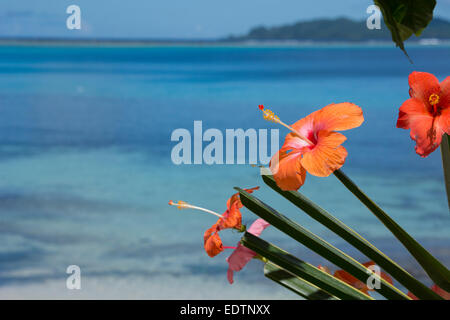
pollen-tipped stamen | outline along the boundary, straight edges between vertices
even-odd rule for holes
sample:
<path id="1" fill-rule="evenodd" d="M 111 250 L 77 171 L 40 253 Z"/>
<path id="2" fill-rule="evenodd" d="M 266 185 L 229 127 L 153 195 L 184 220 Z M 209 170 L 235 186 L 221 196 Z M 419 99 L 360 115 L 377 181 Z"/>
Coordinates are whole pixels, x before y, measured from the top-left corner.
<path id="1" fill-rule="evenodd" d="M 429 103 L 434 106 L 435 105 L 439 103 L 440 99 L 439 95 L 434 93 L 430 95 L 429 99 Z"/>
<path id="2" fill-rule="evenodd" d="M 429 98 L 429 102 L 433 109 L 433 113 L 436 114 L 438 110 L 438 106 L 437 106 L 440 100 L 440 98 L 438 94 L 432 93 Z"/>
<path id="3" fill-rule="evenodd" d="M 296 130 L 290 126 L 281 121 L 278 116 L 275 115 L 271 110 L 267 109 L 265 109 L 263 105 L 258 105 L 259 109 L 263 111 L 263 117 L 265 120 L 277 123 L 287 128 L 301 139 L 306 142 L 310 145 L 315 145 L 310 140 L 302 135 Z"/>
<path id="4" fill-rule="evenodd" d="M 200 207 L 192 205 L 189 204 L 183 201 L 179 201 L 176 203 L 171 200 L 170 200 L 168 204 L 174 206 L 175 206 L 179 209 L 192 209 L 201 211 L 212 214 L 220 218 L 224 218 L 223 216 L 211 210 L 210 210 Z"/>

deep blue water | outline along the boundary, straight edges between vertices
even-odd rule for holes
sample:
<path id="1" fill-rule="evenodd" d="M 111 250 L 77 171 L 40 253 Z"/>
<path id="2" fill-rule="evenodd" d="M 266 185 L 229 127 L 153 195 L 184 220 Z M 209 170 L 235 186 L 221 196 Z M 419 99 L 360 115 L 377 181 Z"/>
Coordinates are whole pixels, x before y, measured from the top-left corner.
<path id="1" fill-rule="evenodd" d="M 182 199 L 222 213 L 233 186 L 249 187 L 262 184 L 257 170 L 248 165 L 174 165 L 171 161 L 171 132 L 177 128 L 193 129 L 193 120 L 203 120 L 203 128 L 276 128 L 261 119 L 257 104 L 269 105 L 285 122 L 293 122 L 328 103 L 349 101 L 361 105 L 366 120 L 361 127 L 344 133 L 348 138 L 344 145 L 350 153 L 343 169 L 404 227 L 449 266 L 450 217 L 445 196 L 439 150 L 424 160 L 416 155 L 408 131 L 394 128 L 399 107 L 408 97 L 408 74 L 414 70 L 432 72 L 441 80 L 449 74 L 450 46 L 408 48 L 414 64 L 410 64 L 401 51 L 392 47 L 337 46 L 303 47 L 63 47 L 0 46 L 0 242 L 0 295 L 7 296 L 26 289 L 29 296 L 65 295 L 65 268 L 71 264 L 79 265 L 87 279 L 80 296 L 105 295 L 115 290 L 120 298 L 133 296 L 115 283 L 139 280 L 132 291 L 140 297 L 186 298 L 196 288 L 205 293 L 212 284 L 225 290 L 205 297 L 293 297 L 261 276 L 261 264 L 254 262 L 236 276 L 236 283 L 230 287 L 226 281 L 226 253 L 212 260 L 202 250 L 202 233 L 215 221 L 214 217 L 170 208 L 166 201 Z M 309 176 L 302 192 L 368 238 L 419 277 L 424 276 L 419 268 L 383 227 L 334 177 L 320 178 Z M 315 222 L 265 187 L 256 194 L 293 219 L 361 260 L 365 259 Z M 324 264 L 323 260 L 270 227 L 263 237 L 311 262 Z M 231 232 L 222 236 L 227 245 L 234 245 L 240 236 Z M 250 222 L 255 218 L 248 210 L 244 215 L 244 222 Z"/>

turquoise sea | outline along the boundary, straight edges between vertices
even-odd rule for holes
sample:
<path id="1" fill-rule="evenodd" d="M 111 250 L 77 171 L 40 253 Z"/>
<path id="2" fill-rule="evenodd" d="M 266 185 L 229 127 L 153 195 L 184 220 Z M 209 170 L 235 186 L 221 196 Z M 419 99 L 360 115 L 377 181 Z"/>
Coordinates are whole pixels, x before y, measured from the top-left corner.
<path id="1" fill-rule="evenodd" d="M 432 72 L 441 80 L 449 74 L 450 46 L 417 46 L 408 48 L 414 65 L 397 49 L 391 46 L 250 47 L 216 46 L 4 46 L 0 47 L 0 244 L 0 298 L 119 298 L 206 299 L 253 298 L 280 299 L 297 297 L 263 277 L 261 261 L 253 261 L 235 277 L 235 283 L 229 286 L 226 277 L 228 251 L 211 260 L 203 251 L 203 232 L 215 222 L 215 218 L 206 214 L 176 209 L 167 205 L 168 200 L 183 200 L 222 213 L 235 186 L 245 187 L 262 186 L 256 195 L 315 233 L 364 262 L 366 258 L 265 186 L 257 169 L 247 165 L 174 165 L 171 160 L 171 132 L 179 127 L 193 130 L 193 120 L 203 120 L 203 128 L 276 128 L 261 118 L 257 104 L 269 105 L 285 122 L 293 122 L 328 103 L 350 101 L 364 109 L 365 123 L 359 128 L 345 133 L 348 138 L 344 145 L 350 153 L 343 170 L 404 227 L 445 264 L 450 267 L 450 216 L 446 200 L 439 150 L 424 160 L 416 155 L 408 131 L 394 128 L 399 107 L 408 97 L 408 74 L 414 70 Z M 302 192 L 359 232 L 419 278 L 431 284 L 420 268 L 377 219 L 331 176 L 327 178 L 308 177 Z M 314 264 L 327 264 L 322 258 L 272 228 L 268 228 L 262 237 Z M 81 290 L 66 290 L 66 267 L 77 264 L 82 271 Z M 231 231 L 222 233 L 225 245 L 235 245 L 240 235 Z M 243 221 L 250 224 L 256 217 L 243 208 Z M 280 130 L 281 139 L 288 132 Z"/>

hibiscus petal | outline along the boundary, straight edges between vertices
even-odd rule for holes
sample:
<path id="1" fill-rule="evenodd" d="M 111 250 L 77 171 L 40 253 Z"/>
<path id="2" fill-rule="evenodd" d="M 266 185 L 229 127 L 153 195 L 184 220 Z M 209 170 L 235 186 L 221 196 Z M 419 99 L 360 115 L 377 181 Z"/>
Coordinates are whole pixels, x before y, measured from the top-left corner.
<path id="1" fill-rule="evenodd" d="M 349 273 L 343 270 L 338 270 L 334 273 L 334 277 L 335 277 L 358 289 L 367 294 L 369 290 L 369 289 L 366 284 L 355 277 L 353 276 Z M 392 279 L 386 274 L 382 272 L 381 272 L 380 276 L 384 279 L 392 284 Z M 366 267 L 367 268 L 374 266 L 376 264 L 372 261 L 368 261 L 368 262 L 362 264 Z"/>
<path id="2" fill-rule="evenodd" d="M 271 160 L 270 169 L 277 184 L 282 190 L 298 190 L 304 183 L 306 177 L 306 173 L 305 169 L 301 166 L 299 156 L 300 158 L 300 153 L 296 151 L 287 152 L 282 149 L 277 152 Z"/>
<path id="3" fill-rule="evenodd" d="M 227 277 L 230 284 L 234 283 L 233 282 L 233 271 L 239 271 L 244 268 L 247 263 L 256 256 L 255 252 L 245 247 L 239 243 L 237 247 L 233 252 L 226 260 L 228 262 L 229 266 L 227 273 Z M 247 231 L 254 235 L 259 236 L 265 228 L 271 225 L 264 220 L 259 218 L 259 219 L 255 220 L 252 224 Z"/>
<path id="4" fill-rule="evenodd" d="M 233 270 L 230 268 L 228 268 L 227 273 L 227 278 L 230 284 L 233 284 L 234 280 L 233 279 Z"/>
<path id="5" fill-rule="evenodd" d="M 381 275 L 382 280 L 383 279 L 392 285 L 393 285 L 393 281 L 391 277 L 386 273 L 385 272 L 381 272 L 380 277 Z"/>
<path id="6" fill-rule="evenodd" d="M 226 260 L 229 264 L 229 268 L 233 270 L 234 271 L 239 271 L 243 268 L 244 268 L 247 263 L 256 256 L 256 253 L 250 249 L 249 249 L 245 247 L 239 243 L 237 247 L 233 252 Z"/>
<path id="7" fill-rule="evenodd" d="M 429 103 L 429 97 L 433 94 L 439 94 L 441 89 L 440 90 L 440 85 L 438 79 L 432 74 L 424 72 L 419 72 L 413 71 L 409 76 L 410 95 L 412 98 L 416 98 L 427 104 Z"/>
<path id="8" fill-rule="evenodd" d="M 391 284 L 393 284 L 393 281 L 391 277 L 386 273 L 381 271 L 380 273 L 380 277 Z M 362 264 L 367 268 L 374 266 L 376 264 L 372 261 L 367 262 Z"/>
<path id="9" fill-rule="evenodd" d="M 445 107 L 443 108 L 449 109 L 450 107 L 450 76 L 449 76 L 440 83 L 441 92 L 440 93 L 440 101 L 439 105 Z"/>
<path id="10" fill-rule="evenodd" d="M 243 207 L 239 197 L 239 193 L 235 193 L 229 198 L 227 202 L 227 210 L 223 213 L 223 217 L 217 221 L 218 226 L 218 231 L 225 229 L 231 228 L 235 228 L 240 229 L 242 225 L 242 215 L 239 209 Z M 259 189 L 258 185 L 257 187 L 250 188 L 244 189 L 246 192 L 251 193 L 254 191 Z"/>
<path id="11" fill-rule="evenodd" d="M 439 146 L 444 132 L 443 128 L 448 120 L 448 113 L 447 113 L 435 118 L 428 112 L 427 107 L 423 102 L 416 98 L 412 98 L 405 101 L 400 108 L 399 117 L 397 123 L 397 127 L 407 129 L 411 129 L 410 136 L 416 143 L 416 148 L 415 146 L 416 153 L 424 157 L 428 156 L 432 152 Z"/>
<path id="12" fill-rule="evenodd" d="M 299 136 L 293 133 L 288 133 L 290 134 L 287 134 L 283 145 L 281 149 L 286 151 L 288 150 L 292 150 L 294 149 L 298 151 L 303 149 L 304 148 L 309 146 L 309 143 L 302 139 L 298 137 Z M 299 132 L 303 131 L 305 137 L 307 137 L 308 133 L 304 130 L 299 130 Z"/>
<path id="13" fill-rule="evenodd" d="M 204 242 L 206 242 L 208 240 L 212 233 L 216 232 L 218 229 L 218 223 L 215 224 L 207 230 L 205 231 L 204 236 Z"/>
<path id="14" fill-rule="evenodd" d="M 255 256 L 256 256 L 256 253 L 249 249 L 243 246 L 239 243 L 238 246 L 233 252 L 226 260 L 228 262 L 229 266 L 227 273 L 227 277 L 230 284 L 234 283 L 233 282 L 233 272 L 236 271 L 236 272 L 242 270 L 249 261 Z"/>
<path id="15" fill-rule="evenodd" d="M 227 202 L 227 207 L 229 211 L 231 207 L 231 206 L 236 203 L 238 208 L 239 209 L 243 207 L 239 197 L 239 193 L 235 193 L 229 198 Z M 254 193 L 252 192 L 259 189 L 259 186 L 256 187 L 245 189 L 244 190 L 249 193 Z"/>
<path id="16" fill-rule="evenodd" d="M 221 239 L 217 231 L 213 231 L 213 235 L 211 231 L 215 226 L 212 227 L 205 232 L 204 239 L 204 247 L 207 254 L 211 257 L 213 257 L 217 255 L 223 251 L 223 247 Z"/>
<path id="17" fill-rule="evenodd" d="M 373 261 L 369 261 L 362 264 L 362 265 L 366 267 L 367 268 L 374 266 L 375 264 Z"/>
<path id="18" fill-rule="evenodd" d="M 335 131 L 335 130 L 339 131 L 351 129 L 359 126 L 363 123 L 364 119 L 362 109 L 358 106 L 352 103 L 344 102 L 345 103 L 331 104 L 321 109 L 313 114 L 314 120 L 314 129 L 317 133 L 320 130 Z"/>
<path id="19" fill-rule="evenodd" d="M 336 270 L 333 276 L 353 286 L 353 284 L 354 284 L 359 281 L 358 279 L 353 276 L 349 273 L 343 270 Z"/>
<path id="20" fill-rule="evenodd" d="M 429 111 L 426 104 L 425 104 L 420 100 L 416 98 L 410 98 L 403 103 L 399 110 L 399 116 L 397 122 L 397 128 L 410 129 L 410 125 L 412 122 L 424 120 L 422 119 L 426 118 L 432 118 L 432 114 Z"/>
<path id="21" fill-rule="evenodd" d="M 240 229 L 242 225 L 242 215 L 240 211 L 236 202 L 231 206 L 231 208 L 225 212 L 222 216 L 224 217 L 219 219 L 217 222 L 219 224 L 218 231 L 225 229 L 231 228 L 235 228 Z"/>
<path id="22" fill-rule="evenodd" d="M 247 231 L 248 232 L 256 236 L 260 236 L 263 230 L 269 226 L 270 226 L 270 224 L 264 220 L 260 218 L 254 221 Z"/>
<path id="23" fill-rule="evenodd" d="M 408 298 L 409 297 L 413 300 L 419 300 L 415 295 L 408 291 L 407 296 L 408 294 Z"/>
<path id="24" fill-rule="evenodd" d="M 333 276 L 338 279 L 352 286 L 357 289 L 361 290 L 362 292 L 366 293 L 368 292 L 368 288 L 364 283 L 353 276 L 347 272 L 343 270 L 337 270 L 334 274 Z"/>
<path id="25" fill-rule="evenodd" d="M 431 287 L 432 290 L 446 300 L 450 300 L 450 293 L 444 290 L 435 284 Z M 410 292 L 408 292 L 408 296 L 412 299 L 415 300 L 419 300 L 417 297 Z"/>
<path id="26" fill-rule="evenodd" d="M 315 114 L 319 112 L 319 110 L 314 112 L 299 120 L 292 125 L 291 126 L 295 131 L 299 133 L 304 137 L 305 137 L 310 140 L 313 140 L 314 136 L 314 118 Z M 297 137 L 298 139 L 298 136 L 293 134 L 294 133 L 291 133 L 286 137 L 284 146 L 285 144 L 287 147 L 288 138 L 291 137 Z M 300 141 L 301 145 L 300 147 L 296 147 L 294 148 L 298 149 L 302 147 L 308 146 L 308 142 Z"/>
<path id="27" fill-rule="evenodd" d="M 410 122 L 410 127 L 411 129 L 410 136 L 416 143 L 415 149 L 416 153 L 423 157 L 427 156 L 431 153 L 438 148 L 442 140 L 443 132 L 439 125 L 439 119 L 431 117 L 422 117 Z"/>
<path id="28" fill-rule="evenodd" d="M 446 300 L 450 300 L 450 292 L 448 292 L 444 290 L 435 284 L 434 284 L 431 289 L 436 293 L 438 294 Z"/>
<path id="29" fill-rule="evenodd" d="M 342 167 L 345 162 L 345 160 L 347 153 L 346 149 L 340 145 L 346 140 L 345 136 L 339 133 L 335 132 L 320 131 L 318 134 L 317 143 L 314 148 L 307 152 L 305 152 L 301 161 L 301 165 L 311 174 L 317 176 L 324 177 L 328 176 L 336 170 Z"/>

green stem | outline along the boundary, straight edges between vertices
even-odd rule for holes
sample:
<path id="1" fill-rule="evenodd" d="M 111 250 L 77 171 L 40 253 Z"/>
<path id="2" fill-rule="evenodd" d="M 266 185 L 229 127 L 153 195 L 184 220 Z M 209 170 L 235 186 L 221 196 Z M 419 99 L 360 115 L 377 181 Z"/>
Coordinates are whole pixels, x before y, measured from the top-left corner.
<path id="1" fill-rule="evenodd" d="M 334 296 L 333 296 L 307 281 L 291 273 L 271 262 L 267 262 L 264 267 L 264 275 L 268 278 L 308 300 L 339 300 Z"/>
<path id="2" fill-rule="evenodd" d="M 263 180 L 268 186 L 302 210 L 311 217 L 332 231 L 357 249 L 362 253 L 371 259 L 416 296 L 420 299 L 433 300 L 437 299 L 442 300 L 440 296 L 415 278 L 399 265 L 392 260 L 372 244 L 355 231 L 342 222 L 302 194 L 296 191 L 284 191 L 279 188 L 272 175 L 264 175 Z"/>
<path id="3" fill-rule="evenodd" d="M 402 228 L 385 212 L 374 202 L 348 177 L 340 170 L 336 170 L 334 173 L 337 178 L 380 220 L 404 246 L 423 268 L 433 281 L 444 290 L 450 291 L 450 271 L 424 248 L 411 236 Z"/>
<path id="4" fill-rule="evenodd" d="M 323 239 L 306 229 L 269 206 L 251 194 L 239 188 L 234 188 L 239 191 L 241 201 L 244 206 L 282 232 L 301 243 L 305 246 L 351 274 L 356 278 L 364 283 L 373 275 L 371 271 L 353 258 L 330 244 Z M 409 297 L 382 278 L 378 278 L 380 287 L 375 289 L 382 295 L 388 299 L 397 300 L 409 300 Z"/>
<path id="5" fill-rule="evenodd" d="M 243 245 L 277 265 L 299 277 L 307 281 L 332 295 L 344 300 L 373 300 L 373 298 L 356 289 L 344 282 L 321 270 L 303 261 L 274 245 L 250 233 L 246 232 L 241 241 L 242 245 Z"/>
<path id="6" fill-rule="evenodd" d="M 446 134 L 444 134 L 441 144 L 441 151 L 443 168 L 444 174 L 444 178 L 446 190 L 449 209 L 450 209 L 450 136 Z"/>

